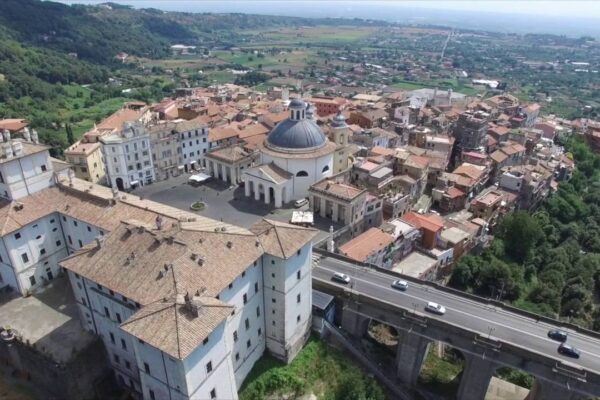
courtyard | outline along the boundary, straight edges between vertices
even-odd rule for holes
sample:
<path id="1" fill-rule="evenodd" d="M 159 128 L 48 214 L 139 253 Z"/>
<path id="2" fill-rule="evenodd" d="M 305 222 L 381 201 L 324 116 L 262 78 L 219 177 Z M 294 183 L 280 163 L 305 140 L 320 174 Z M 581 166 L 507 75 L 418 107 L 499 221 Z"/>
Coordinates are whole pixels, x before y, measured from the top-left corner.
<path id="1" fill-rule="evenodd" d="M 292 216 L 293 211 L 308 209 L 308 205 L 295 209 L 292 204 L 287 204 L 282 208 L 278 209 L 272 204 L 266 204 L 262 201 L 258 201 L 244 195 L 244 188 L 239 186 L 231 186 L 227 183 L 216 179 L 212 179 L 198 186 L 188 184 L 189 173 L 141 187 L 131 192 L 141 197 L 204 216 L 213 219 L 248 228 L 262 218 L 266 218 L 283 222 L 289 222 Z M 336 231 L 344 226 L 315 215 L 314 227 L 320 231 L 314 242 L 319 242 L 327 237 L 331 224 Z M 206 206 L 200 211 L 194 211 L 190 209 L 191 204 L 200 201 Z"/>

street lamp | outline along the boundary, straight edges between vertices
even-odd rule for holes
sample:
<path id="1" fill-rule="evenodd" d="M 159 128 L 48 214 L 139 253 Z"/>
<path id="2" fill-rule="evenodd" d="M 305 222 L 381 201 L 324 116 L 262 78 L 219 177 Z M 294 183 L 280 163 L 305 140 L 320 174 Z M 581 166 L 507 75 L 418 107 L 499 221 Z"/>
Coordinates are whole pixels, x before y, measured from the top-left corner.
<path id="1" fill-rule="evenodd" d="M 491 335 L 491 334 L 495 329 L 495 328 L 490 326 L 489 328 L 488 326 L 488 340 L 490 339 Z"/>

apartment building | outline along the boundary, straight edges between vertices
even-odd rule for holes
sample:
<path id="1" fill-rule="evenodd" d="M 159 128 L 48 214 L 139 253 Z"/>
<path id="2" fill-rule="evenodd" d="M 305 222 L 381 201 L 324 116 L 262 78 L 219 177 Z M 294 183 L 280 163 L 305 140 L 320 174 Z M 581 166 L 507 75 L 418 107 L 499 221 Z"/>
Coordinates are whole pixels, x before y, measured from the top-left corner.
<path id="1" fill-rule="evenodd" d="M 122 190 L 130 190 L 143 185 L 153 183 L 156 179 L 152 157 L 150 153 L 150 137 L 144 126 L 140 123 L 125 123 L 120 131 L 101 137 L 100 140 L 103 146 L 103 152 L 106 168 L 108 182 L 110 186 Z"/>

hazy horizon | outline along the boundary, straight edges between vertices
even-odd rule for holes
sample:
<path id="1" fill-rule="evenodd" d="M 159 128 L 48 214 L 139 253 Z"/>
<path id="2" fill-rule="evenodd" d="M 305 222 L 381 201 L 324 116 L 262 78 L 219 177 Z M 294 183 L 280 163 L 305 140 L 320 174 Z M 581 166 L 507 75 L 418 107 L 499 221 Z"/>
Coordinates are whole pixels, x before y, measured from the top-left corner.
<path id="1" fill-rule="evenodd" d="M 361 18 L 413 24 L 430 24 L 505 32 L 526 33 L 550 33 L 574 36 L 589 35 L 600 37 L 600 3 L 589 1 L 447 1 L 383 1 L 379 0 L 367 1 L 321 1 L 307 0 L 303 1 L 251 0 L 242 1 L 144 0 L 118 0 L 112 2 L 142 8 L 153 8 L 169 11 L 231 13 L 230 12 L 315 18 L 323 17 L 340 18 Z M 95 4 L 106 3 L 106 0 L 54 0 L 68 4 Z"/>

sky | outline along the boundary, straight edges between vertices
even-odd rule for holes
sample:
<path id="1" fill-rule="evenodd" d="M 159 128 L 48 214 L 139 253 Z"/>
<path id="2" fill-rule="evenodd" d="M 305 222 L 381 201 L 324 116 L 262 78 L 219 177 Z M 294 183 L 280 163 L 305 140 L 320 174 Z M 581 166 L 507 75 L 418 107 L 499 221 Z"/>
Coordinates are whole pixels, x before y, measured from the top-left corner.
<path id="1" fill-rule="evenodd" d="M 487 12 L 493 13 L 498 12 L 515 14 L 540 15 L 566 17 L 589 17 L 600 18 L 600 2 L 595 0 L 582 1 L 560 0 L 549 1 L 543 0 L 534 1 L 526 0 L 463 0 L 459 1 L 451 0 L 444 1 L 432 0 L 422 0 L 418 1 L 410 0 L 385 1 L 377 0 L 350 1 L 342 0 L 305 0 L 297 3 L 311 3 L 316 7 L 324 3 L 344 5 L 367 4 L 392 6 L 400 8 L 404 7 L 443 10 L 457 10 Z M 259 1 L 247 0 L 236 1 L 232 0 L 224 0 L 218 1 L 204 0 L 112 0 L 118 3 L 129 4 L 138 7 L 153 7 L 174 10 L 192 10 L 213 9 L 219 6 L 229 8 L 243 4 L 245 9 L 253 3 L 258 4 L 267 2 L 292 5 L 296 1 L 266 0 Z M 81 3 L 94 4 L 106 2 L 106 0 L 58 0 L 61 2 L 70 4 L 75 3 Z"/>

